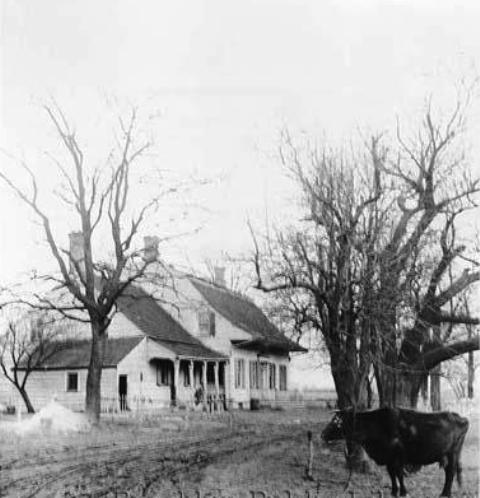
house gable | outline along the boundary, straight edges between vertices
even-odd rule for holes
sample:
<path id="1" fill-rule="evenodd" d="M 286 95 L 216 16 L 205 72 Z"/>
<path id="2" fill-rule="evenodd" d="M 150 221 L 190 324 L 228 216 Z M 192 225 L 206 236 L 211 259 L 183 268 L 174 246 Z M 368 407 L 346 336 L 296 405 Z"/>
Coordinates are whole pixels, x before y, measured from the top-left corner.
<path id="1" fill-rule="evenodd" d="M 119 306 L 121 313 L 127 317 L 143 334 L 175 353 L 177 357 L 190 358 L 215 359 L 225 358 L 225 355 L 220 354 L 215 351 L 210 349 L 197 338 L 185 330 L 181 323 L 173 318 L 170 313 L 149 294 L 138 286 L 132 286 L 129 290 L 127 295 L 121 297 L 119 301 Z"/>
<path id="2" fill-rule="evenodd" d="M 289 339 L 274 326 L 265 315 L 253 302 L 246 298 L 224 288 L 193 277 L 189 279 L 194 288 L 198 291 L 206 302 L 218 313 L 222 316 L 236 328 L 247 333 L 247 337 L 231 337 L 232 342 L 238 346 L 256 350 L 268 349 L 280 352 L 301 351 L 306 351 L 305 349 Z"/>

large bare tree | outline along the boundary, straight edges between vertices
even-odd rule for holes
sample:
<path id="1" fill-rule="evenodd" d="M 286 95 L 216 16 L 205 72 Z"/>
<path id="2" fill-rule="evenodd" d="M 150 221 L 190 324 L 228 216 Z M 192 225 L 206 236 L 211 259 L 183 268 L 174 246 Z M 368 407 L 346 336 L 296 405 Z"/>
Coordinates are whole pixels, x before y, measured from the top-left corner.
<path id="1" fill-rule="evenodd" d="M 299 187 L 302 217 L 295 225 L 270 232 L 265 239 L 254 233 L 254 262 L 257 274 L 257 288 L 281 297 L 294 320 L 298 331 L 317 329 L 327 349 L 340 406 L 365 406 L 369 374 L 374 370 L 381 405 L 415 405 L 419 391 L 426 374 L 443 361 L 479 348 L 479 336 L 452 341 L 440 331 L 442 324 L 476 324 L 479 318 L 447 309 L 448 305 L 480 279 L 479 263 L 468 255 L 468 247 L 455 238 L 458 221 L 465 212 L 477 206 L 480 181 L 473 178 L 463 150 L 462 134 L 469 98 L 459 102 L 447 119 L 436 118 L 428 102 L 419 127 L 408 140 L 398 128 L 396 140 L 389 144 L 384 136 L 373 136 L 359 153 L 353 148 L 338 150 L 296 143 L 288 133 L 283 134 L 280 151 L 281 162 Z"/>
<path id="2" fill-rule="evenodd" d="M 466 161 L 463 138 L 466 109 L 468 98 L 460 100 L 447 119 L 435 118 L 429 102 L 419 129 L 408 139 L 404 137 L 397 125 L 398 152 L 396 158 L 383 165 L 385 175 L 398 181 L 395 216 L 384 242 L 377 249 L 378 256 L 379 284 L 375 299 L 381 313 L 379 322 L 383 331 L 377 344 L 378 357 L 383 361 L 376 361 L 376 376 L 382 404 L 399 404 L 415 406 L 423 377 L 443 361 L 479 348 L 479 336 L 449 343 L 450 334 L 441 334 L 447 324 L 476 324 L 480 321 L 468 313 L 457 311 L 455 306 L 449 306 L 480 279 L 479 262 L 467 257 L 467 245 L 458 242 L 456 235 L 458 221 L 465 212 L 478 207 L 479 179 L 472 176 L 474 169 Z M 399 327 L 402 307 L 409 313 L 411 326 Z"/>
<path id="3" fill-rule="evenodd" d="M 158 187 L 157 192 L 149 199 L 136 199 L 134 208 L 131 201 L 132 170 L 150 147 L 150 140 L 139 140 L 137 110 L 132 108 L 127 118 L 119 117 L 113 149 L 108 151 L 105 163 L 94 168 L 85 160 L 86 154 L 75 132 L 59 106 L 55 104 L 43 106 L 48 118 L 54 129 L 66 156 L 50 156 L 62 178 L 64 187 L 58 194 L 65 207 L 73 210 L 78 223 L 77 227 L 80 244 L 78 249 L 63 248 L 55 234 L 52 224 L 55 220 L 40 203 L 39 172 L 21 160 L 20 164 L 29 179 L 29 186 L 24 187 L 12 176 L 0 170 L 0 178 L 32 211 L 41 224 L 50 251 L 60 273 L 39 276 L 56 286 L 55 292 L 48 294 L 35 293 L 34 299 L 21 299 L 37 309 L 53 309 L 64 317 L 89 323 L 91 330 L 91 353 L 86 384 L 86 411 L 93 421 L 98 421 L 100 414 L 101 394 L 100 390 L 108 327 L 116 310 L 118 299 L 126 293 L 132 283 L 145 277 L 148 268 L 155 258 L 143 257 L 142 249 L 136 249 L 134 240 L 147 215 L 155 209 L 161 197 L 175 189 Z M 94 254 L 93 242 L 102 225 L 107 234 L 102 247 L 113 247 L 113 258 L 109 259 L 106 249 L 99 255 Z M 64 290 L 62 299 L 57 298 Z"/>

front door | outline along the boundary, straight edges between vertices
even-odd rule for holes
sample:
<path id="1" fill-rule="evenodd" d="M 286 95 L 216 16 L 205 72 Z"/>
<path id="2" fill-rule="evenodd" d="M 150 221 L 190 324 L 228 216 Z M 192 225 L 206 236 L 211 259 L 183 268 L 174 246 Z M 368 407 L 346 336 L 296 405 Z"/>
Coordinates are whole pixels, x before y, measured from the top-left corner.
<path id="1" fill-rule="evenodd" d="M 119 375 L 118 381 L 118 385 L 120 406 L 120 410 L 123 411 L 127 410 L 127 375 Z"/>

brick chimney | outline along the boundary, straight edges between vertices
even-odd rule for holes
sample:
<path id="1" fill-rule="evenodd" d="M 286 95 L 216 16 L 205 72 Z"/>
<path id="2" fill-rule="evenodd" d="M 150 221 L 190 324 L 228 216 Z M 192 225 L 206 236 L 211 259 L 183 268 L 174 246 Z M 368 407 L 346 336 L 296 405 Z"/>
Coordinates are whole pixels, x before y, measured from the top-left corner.
<path id="1" fill-rule="evenodd" d="M 79 266 L 82 272 L 84 272 L 84 239 L 83 232 L 79 231 L 75 232 L 71 232 L 69 235 L 70 251 L 70 273 L 77 273 L 73 262 L 74 260 Z"/>
<path id="2" fill-rule="evenodd" d="M 157 236 L 144 236 L 144 255 L 143 257 L 146 262 L 153 262 L 157 260 L 159 255 L 158 249 L 159 239 Z"/>
<path id="3" fill-rule="evenodd" d="M 220 285 L 218 286 L 226 287 L 225 274 L 225 267 L 221 266 L 215 266 L 214 269 L 214 280 L 215 284 Z"/>

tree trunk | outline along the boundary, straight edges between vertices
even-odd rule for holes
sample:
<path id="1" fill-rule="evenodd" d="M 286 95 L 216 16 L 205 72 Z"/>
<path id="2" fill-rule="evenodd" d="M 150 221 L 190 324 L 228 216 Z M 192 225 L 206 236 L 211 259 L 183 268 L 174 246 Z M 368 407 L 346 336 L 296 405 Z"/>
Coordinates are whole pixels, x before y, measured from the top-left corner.
<path id="1" fill-rule="evenodd" d="M 468 353 L 468 362 L 467 383 L 468 398 L 473 400 L 474 396 L 474 380 L 475 374 L 474 359 L 474 355 L 473 351 Z"/>
<path id="2" fill-rule="evenodd" d="M 436 367 L 431 370 L 430 379 L 430 401 L 431 407 L 433 411 L 437 411 L 441 410 L 441 402 L 440 383 L 441 369 L 441 365 L 437 365 Z"/>
<path id="3" fill-rule="evenodd" d="M 101 382 L 102 370 L 104 359 L 107 336 L 105 331 L 106 329 L 101 323 L 91 321 L 92 338 L 91 353 L 87 377 L 86 394 L 86 412 L 92 423 L 98 423 L 100 418 L 101 400 Z"/>
<path id="4" fill-rule="evenodd" d="M 25 404 L 28 413 L 35 413 L 35 410 L 25 389 L 19 386 L 17 386 L 19 392 Z"/>
<path id="5" fill-rule="evenodd" d="M 334 380 L 338 402 L 339 409 L 345 409 L 353 407 L 357 409 L 363 409 L 367 407 L 367 395 L 366 382 L 363 383 L 363 387 L 357 393 L 358 383 L 357 376 L 349 365 L 337 365 L 335 369 L 332 365 L 332 375 Z"/>
<path id="6" fill-rule="evenodd" d="M 334 369 L 332 361 L 332 374 L 334 379 L 338 401 L 338 405 L 340 409 L 345 409 L 354 407 L 359 410 L 367 408 L 367 393 L 366 384 L 365 382 L 359 392 L 356 392 L 356 377 L 355 373 L 348 362 L 342 362 L 341 367 L 337 361 Z M 346 450 L 345 455 L 348 468 L 362 473 L 369 472 L 371 468 L 370 460 L 364 450 L 357 442 L 346 440 Z"/>
<path id="7" fill-rule="evenodd" d="M 428 374 L 424 376 L 424 377 L 421 384 L 421 396 L 424 404 L 426 405 L 428 402 L 428 390 L 429 380 L 429 376 Z"/>
<path id="8" fill-rule="evenodd" d="M 401 366 L 388 368 L 383 372 L 381 382 L 377 382 L 378 390 L 382 389 L 382 393 L 379 392 L 379 397 L 381 401 L 381 406 L 412 408 L 416 408 L 419 394 L 422 383 L 422 375 L 417 373 L 412 373 L 409 369 L 409 365 L 399 365 Z"/>

